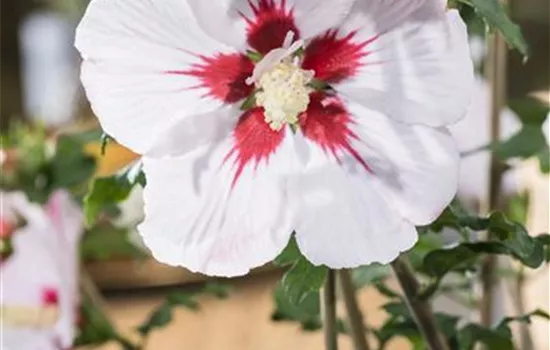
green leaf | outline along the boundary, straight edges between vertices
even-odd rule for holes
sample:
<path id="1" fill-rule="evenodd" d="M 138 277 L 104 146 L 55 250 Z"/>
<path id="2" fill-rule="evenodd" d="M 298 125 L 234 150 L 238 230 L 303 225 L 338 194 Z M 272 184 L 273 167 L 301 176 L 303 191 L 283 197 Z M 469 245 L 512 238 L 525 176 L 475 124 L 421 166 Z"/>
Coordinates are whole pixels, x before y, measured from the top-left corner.
<path id="1" fill-rule="evenodd" d="M 433 232 L 425 232 L 419 234 L 418 240 L 413 249 L 409 251 L 407 255 L 412 266 L 417 269 L 422 267 L 423 261 L 426 255 L 435 250 L 443 247 L 443 241 L 442 236 Z"/>
<path id="2" fill-rule="evenodd" d="M 540 243 L 535 238 L 531 237 L 523 225 L 510 221 L 502 212 L 494 212 L 488 217 L 482 217 L 471 215 L 455 206 L 449 206 L 431 227 L 435 231 L 441 231 L 444 227 L 457 228 L 468 228 L 475 231 L 483 231 L 487 230 L 491 235 L 491 240 L 487 242 L 469 244 L 465 243 L 461 245 L 472 251 L 499 254 L 507 254 L 512 256 L 526 265 L 532 268 L 538 268 L 543 260 L 543 248 Z"/>
<path id="3" fill-rule="evenodd" d="M 188 310 L 195 311 L 199 309 L 199 305 L 195 297 L 200 293 L 209 293 L 221 298 L 225 298 L 229 290 L 228 287 L 216 282 L 212 282 L 207 284 L 201 289 L 194 291 L 175 292 L 168 295 L 166 298 L 165 302 L 152 312 L 147 320 L 140 325 L 137 329 L 140 334 L 145 337 L 153 330 L 165 327 L 172 320 L 174 308 L 178 307 L 182 307 Z"/>
<path id="4" fill-rule="evenodd" d="M 503 159 L 516 158 L 516 157 L 526 159 L 538 154 L 542 150 L 548 147 L 541 126 L 537 125 L 525 124 L 518 132 L 508 139 L 496 145 L 494 149 L 499 158 Z"/>
<path id="5" fill-rule="evenodd" d="M 452 270 L 458 270 L 470 267 L 474 264 L 481 253 L 489 253 L 493 254 L 502 253 L 507 251 L 500 245 L 482 242 L 478 243 L 464 243 L 449 249 L 441 249 L 433 251 L 425 257 L 424 262 L 423 271 L 433 277 L 440 278 Z"/>
<path id="6" fill-rule="evenodd" d="M 88 181 L 95 171 L 95 163 L 94 158 L 86 154 L 84 148 L 86 143 L 80 134 L 61 135 L 57 138 L 53 152 L 50 148 L 50 143 L 43 128 L 35 126 L 23 126 L 15 123 L 8 131 L 8 135 L 3 135 L 2 140 L 5 147 L 14 148 L 6 152 L 13 166 L 3 167 L 0 173 L 0 186 L 5 189 L 24 191 L 31 201 L 43 204 L 47 201 L 53 191 L 57 189 L 68 189 L 75 194 L 80 195 L 85 189 Z"/>
<path id="7" fill-rule="evenodd" d="M 537 317 L 542 318 L 546 320 L 550 320 L 550 315 L 545 311 L 541 309 L 536 310 L 524 315 L 513 317 L 506 317 L 497 325 L 496 329 L 503 331 L 509 330 L 508 325 L 511 323 L 516 322 L 528 324 L 531 324 L 532 318 Z"/>
<path id="8" fill-rule="evenodd" d="M 310 331 L 314 331 L 320 329 L 322 326 L 320 311 L 320 300 L 319 291 L 310 293 L 304 298 L 300 304 L 292 303 L 289 299 L 281 284 L 279 284 L 273 292 L 273 296 L 275 304 L 275 310 L 272 316 L 272 320 L 277 321 L 295 321 L 300 323 L 303 330 Z"/>
<path id="9" fill-rule="evenodd" d="M 547 102 L 544 102 L 538 99 L 527 97 L 528 98 L 516 99 L 511 101 L 507 104 L 519 117 L 523 124 L 527 124 L 536 125 L 542 126 L 546 119 L 548 114 L 550 111 L 550 107 Z"/>
<path id="10" fill-rule="evenodd" d="M 95 223 L 99 214 L 108 208 L 127 199 L 135 185 L 145 184 L 145 178 L 143 173 L 138 166 L 133 166 L 121 174 L 114 175 L 110 177 L 95 178 L 88 193 L 84 199 L 84 213 L 87 225 L 90 226 Z"/>
<path id="11" fill-rule="evenodd" d="M 536 155 L 539 161 L 539 163 L 540 169 L 542 173 L 547 174 L 550 172 L 550 148 L 546 147 L 548 148 L 542 150 Z"/>
<path id="12" fill-rule="evenodd" d="M 116 228 L 110 225 L 96 225 L 90 229 L 84 237 L 80 246 L 81 255 L 83 260 L 88 261 L 101 261 L 113 258 L 134 258 L 138 259 L 150 256 L 130 242 L 128 238 L 128 231 L 125 229 Z"/>
<path id="13" fill-rule="evenodd" d="M 291 266 L 284 275 L 281 281 L 282 289 L 290 303 L 297 305 L 303 302 L 310 294 L 318 292 L 322 287 L 327 275 L 328 269 L 324 266 L 315 266 L 308 261 L 301 253 L 293 235 L 283 252 L 273 261 L 276 266 Z"/>
<path id="14" fill-rule="evenodd" d="M 104 134 L 104 132 L 99 128 L 94 128 L 96 129 L 92 129 L 81 132 L 75 133 L 71 133 L 70 136 L 75 140 L 84 145 L 93 142 L 100 140 Z"/>
<path id="15" fill-rule="evenodd" d="M 100 310 L 93 305 L 88 299 L 84 299 L 80 308 L 82 322 L 82 326 L 80 327 L 80 331 L 75 341 L 75 346 L 96 345 L 100 345 L 116 339 L 119 337 L 112 324 L 108 320 L 105 315 L 102 314 Z"/>
<path id="16" fill-rule="evenodd" d="M 509 107 L 518 115 L 523 124 L 523 128 L 507 140 L 497 144 L 493 148 L 497 155 L 504 160 L 516 157 L 523 158 L 538 157 L 540 168 L 543 173 L 548 173 L 550 170 L 550 149 L 543 131 L 543 125 L 550 111 L 550 107 L 548 104 L 536 99 L 530 98 L 522 98 L 524 99 L 514 100 L 509 103 Z"/>
<path id="17" fill-rule="evenodd" d="M 413 344 L 418 342 L 422 338 L 414 321 L 410 318 L 400 318 L 392 317 L 379 329 L 373 331 L 378 340 L 380 349 L 385 349 L 387 343 L 391 340 L 396 337 L 403 337 L 409 339 Z"/>
<path id="18" fill-rule="evenodd" d="M 384 304 L 381 308 L 390 315 L 394 317 L 401 316 L 410 316 L 410 312 L 407 306 L 404 302 L 391 302 Z"/>
<path id="19" fill-rule="evenodd" d="M 221 299 L 224 299 L 228 297 L 230 293 L 231 289 L 228 285 L 216 282 L 211 281 L 206 284 L 202 289 L 202 293 L 207 294 L 209 294 Z"/>
<path id="20" fill-rule="evenodd" d="M 199 310 L 199 304 L 195 299 L 193 294 L 182 292 L 175 292 L 168 295 L 166 299 L 167 303 L 171 306 L 181 306 L 191 310 Z"/>
<path id="21" fill-rule="evenodd" d="M 458 341 L 460 350 L 473 350 L 476 344 L 481 343 L 487 346 L 488 349 L 509 350 L 514 350 L 514 346 L 512 340 L 512 335 L 507 331 L 502 329 L 500 330 L 495 330 L 476 324 L 468 324 L 458 332 Z"/>
<path id="22" fill-rule="evenodd" d="M 476 344 L 481 343 L 488 347 L 490 349 L 509 350 L 513 350 L 514 347 L 512 339 L 513 335 L 511 330 L 509 324 L 513 322 L 517 322 L 530 324 L 533 317 L 540 317 L 550 321 L 550 315 L 545 311 L 539 309 L 527 314 L 514 317 L 505 317 L 495 328 L 489 328 L 476 324 L 468 324 L 458 332 L 458 338 L 461 350 L 471 350 L 475 348 Z"/>
<path id="23" fill-rule="evenodd" d="M 356 289 L 359 289 L 377 282 L 380 282 L 390 275 L 391 271 L 390 267 L 387 265 L 383 265 L 375 263 L 369 265 L 363 266 L 353 269 L 352 274 L 353 282 Z"/>
<path id="24" fill-rule="evenodd" d="M 158 309 L 154 310 L 152 314 L 149 316 L 148 320 L 141 324 L 137 329 L 139 333 L 143 336 L 148 335 L 152 330 L 164 327 L 169 324 L 172 320 L 172 305 L 168 304 L 163 304 Z"/>
<path id="25" fill-rule="evenodd" d="M 489 232 L 497 236 L 508 250 L 511 255 L 524 264 L 532 268 L 538 268 L 543 262 L 544 258 L 542 245 L 535 238 L 531 237 L 524 227 L 520 224 L 512 222 L 505 217 L 505 215 L 499 212 L 496 212 L 490 215 L 488 228 Z"/>
<path id="26" fill-rule="evenodd" d="M 523 225 L 525 225 L 527 221 L 528 217 L 528 211 L 530 200 L 530 195 L 528 191 L 522 191 L 524 192 L 519 192 L 511 196 L 507 201 L 506 210 L 506 214 L 510 220 L 514 221 Z"/>
<path id="27" fill-rule="evenodd" d="M 523 255 L 520 247 L 513 247 L 505 243 L 493 241 L 488 242 L 464 243 L 449 249 L 442 249 L 434 251 L 425 257 L 423 270 L 433 277 L 440 278 L 452 270 L 468 269 L 473 265 L 482 254 L 496 254 L 512 256 L 531 268 L 536 268 L 540 266 L 544 259 L 544 252 L 539 242 L 535 243 L 535 248 L 532 255 Z"/>
<path id="28" fill-rule="evenodd" d="M 515 99 L 509 103 L 509 107 L 515 112 L 522 122 L 522 128 L 509 138 L 505 140 L 480 147 L 468 152 L 462 154 L 466 156 L 488 149 L 493 151 L 503 161 L 513 158 L 520 158 L 525 159 L 533 157 L 538 157 L 540 168 L 543 173 L 550 173 L 550 149 L 543 131 L 543 125 L 550 111 L 550 106 L 546 103 L 536 99 L 530 98 Z"/>
<path id="29" fill-rule="evenodd" d="M 416 324 L 408 308 L 404 302 L 391 302 L 386 304 L 382 307 L 390 316 L 384 325 L 379 329 L 374 332 L 380 343 L 379 349 L 385 348 L 386 343 L 395 337 L 401 336 L 407 338 L 411 343 L 426 346 Z M 434 316 L 437 324 L 448 340 L 455 336 L 458 323 L 460 318 L 456 316 L 437 312 Z M 425 347 L 417 347 L 421 349 L 425 349 Z"/>
<path id="30" fill-rule="evenodd" d="M 82 184 L 91 178 L 95 170 L 95 162 L 93 157 L 86 155 L 83 150 L 83 143 L 68 135 L 63 135 L 58 139 L 54 156 L 51 161 L 52 182 L 53 188 L 68 188 Z"/>
<path id="31" fill-rule="evenodd" d="M 471 215 L 454 206 L 450 206 L 430 227 L 437 232 L 446 227 L 455 228 L 468 228 L 475 231 L 489 231 L 491 240 L 479 242 L 464 242 L 453 247 L 433 250 L 425 256 L 421 269 L 435 280 L 422 292 L 422 298 L 428 298 L 435 293 L 442 278 L 451 271 L 462 271 L 476 268 L 476 262 L 483 254 L 497 254 L 511 256 L 525 265 L 532 268 L 538 268 L 545 260 L 545 242 L 543 237 L 539 238 L 531 237 L 521 224 L 508 220 L 505 215 L 499 212 L 492 213 L 489 217 L 480 217 Z"/>
<path id="32" fill-rule="evenodd" d="M 550 261 L 550 235 L 541 235 L 535 238 L 520 234 L 522 238 L 506 239 L 500 242 L 496 241 L 469 243 L 463 243 L 451 248 L 435 250 L 426 256 L 424 262 L 423 271 L 436 279 L 421 293 L 421 299 L 426 299 L 432 296 L 437 290 L 442 278 L 451 271 L 460 271 L 476 268 L 476 263 L 481 256 L 485 254 L 498 254 L 511 256 L 522 262 L 523 264 L 532 268 L 537 268 L 545 261 Z M 532 253 L 526 253 L 532 250 Z"/>
<path id="33" fill-rule="evenodd" d="M 274 259 L 273 264 L 277 266 L 281 266 L 281 267 L 290 265 L 294 264 L 297 260 L 301 258 L 302 256 L 297 244 L 294 234 L 289 241 L 287 245 L 283 251 Z"/>
<path id="34" fill-rule="evenodd" d="M 490 27 L 499 29 L 509 46 L 518 50 L 524 57 L 528 56 L 528 46 L 526 41 L 522 34 L 519 26 L 511 21 L 505 9 L 499 0 L 458 0 L 461 2 L 471 6 L 481 15 Z"/>
<path id="35" fill-rule="evenodd" d="M 381 282 L 376 282 L 373 286 L 380 294 L 388 298 L 391 298 L 402 299 L 402 295 L 393 289 L 392 289 L 385 284 Z"/>
<path id="36" fill-rule="evenodd" d="M 548 234 L 543 234 L 538 236 L 537 235 L 536 239 L 540 244 L 544 246 L 545 254 L 545 258 L 546 262 L 550 262 L 550 235 Z"/>
<path id="37" fill-rule="evenodd" d="M 510 323 L 517 322 L 530 324 L 533 317 L 540 317 L 550 321 L 550 315 L 545 311 L 538 309 L 528 314 L 515 317 L 505 317 L 495 328 L 489 328 L 476 324 L 469 324 L 459 331 L 458 336 L 460 347 L 461 350 L 471 350 L 475 348 L 476 344 L 481 343 L 485 345 L 490 349 L 514 350 L 513 338 L 513 334 L 509 326 Z"/>
<path id="38" fill-rule="evenodd" d="M 304 257 L 300 257 L 294 264 L 290 270 L 285 273 L 281 282 L 284 290 L 291 303 L 300 304 L 310 294 L 319 291 L 322 287 L 327 275 L 328 269 L 324 266 L 314 266 Z"/>

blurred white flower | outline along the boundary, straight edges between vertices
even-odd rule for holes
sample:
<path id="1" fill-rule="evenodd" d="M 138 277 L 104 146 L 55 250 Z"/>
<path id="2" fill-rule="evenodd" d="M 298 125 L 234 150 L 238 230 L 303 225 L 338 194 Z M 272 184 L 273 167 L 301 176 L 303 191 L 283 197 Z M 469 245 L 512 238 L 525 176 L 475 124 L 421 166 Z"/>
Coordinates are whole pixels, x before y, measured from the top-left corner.
<path id="1" fill-rule="evenodd" d="M 1 264 L 2 280 L 2 297 L 1 301 L 3 330 L 1 342 L 3 350 L 51 350 L 66 349 L 71 347 L 75 336 L 76 324 L 79 301 L 78 278 L 78 246 L 83 230 L 83 220 L 80 209 L 72 200 L 67 192 L 55 192 L 44 207 L 29 202 L 21 192 L 2 193 L 2 218 L 8 220 L 18 217 L 24 220 L 24 225 L 18 228 L 12 235 L 14 250 L 13 254 Z"/>
<path id="2" fill-rule="evenodd" d="M 478 77 L 475 84 L 473 100 L 466 117 L 451 127 L 451 132 L 456 139 L 460 152 L 468 152 L 491 143 L 490 134 L 490 86 L 483 78 Z M 488 195 L 489 183 L 490 150 L 483 150 L 462 158 L 460 166 L 460 172 L 458 192 L 458 196 L 468 203 L 481 202 L 485 201 Z M 520 130 L 522 123 L 513 111 L 506 107 L 501 112 L 500 116 L 501 120 L 500 136 L 501 140 L 505 140 Z M 503 175 L 502 189 L 504 194 L 514 194 L 518 189 L 517 172 L 510 170 Z"/>
<path id="3" fill-rule="evenodd" d="M 474 35 L 469 37 L 470 54 L 473 62 L 476 67 L 480 67 L 484 60 L 487 53 L 487 47 L 485 39 L 480 36 Z"/>
<path id="4" fill-rule="evenodd" d="M 22 23 L 20 31 L 20 38 L 22 50 L 22 72 L 24 93 L 23 100 L 26 113 L 32 118 L 40 121 L 49 126 L 57 126 L 71 121 L 76 110 L 79 85 L 78 76 L 78 59 L 72 47 L 72 38 L 74 31 L 74 24 L 69 20 L 58 13 L 50 12 L 37 12 L 26 17 Z"/>

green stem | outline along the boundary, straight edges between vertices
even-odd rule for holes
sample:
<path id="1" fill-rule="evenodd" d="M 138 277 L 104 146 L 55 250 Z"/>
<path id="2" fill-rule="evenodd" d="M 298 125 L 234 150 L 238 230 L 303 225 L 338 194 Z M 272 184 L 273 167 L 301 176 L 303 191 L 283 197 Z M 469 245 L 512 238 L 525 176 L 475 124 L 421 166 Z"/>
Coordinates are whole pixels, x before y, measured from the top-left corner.
<path id="1" fill-rule="evenodd" d="M 436 321 L 432 308 L 429 302 L 419 297 L 421 288 L 420 284 L 416 278 L 414 272 L 407 259 L 401 256 L 391 263 L 393 269 L 399 283 L 403 291 L 405 299 L 413 317 L 424 339 L 426 344 L 430 350 L 450 350 L 445 338 L 441 332 Z"/>
<path id="2" fill-rule="evenodd" d="M 345 305 L 349 323 L 351 335 L 354 345 L 355 350 L 371 350 L 367 340 L 365 332 L 365 328 L 363 320 L 363 316 L 357 302 L 356 293 L 353 283 L 350 271 L 348 270 L 339 270 L 339 279 L 342 295 Z"/>
<path id="3" fill-rule="evenodd" d="M 324 328 L 325 350 L 338 350 L 337 335 L 336 304 L 335 281 L 335 270 L 329 270 L 323 291 L 322 300 L 322 312 Z"/>

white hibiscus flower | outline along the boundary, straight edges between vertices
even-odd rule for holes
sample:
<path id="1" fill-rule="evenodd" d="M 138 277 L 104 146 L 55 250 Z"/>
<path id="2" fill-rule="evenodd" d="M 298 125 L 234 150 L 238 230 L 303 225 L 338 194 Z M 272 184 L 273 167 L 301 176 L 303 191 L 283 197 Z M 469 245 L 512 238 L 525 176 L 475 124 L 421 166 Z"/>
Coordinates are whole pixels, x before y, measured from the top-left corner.
<path id="1" fill-rule="evenodd" d="M 146 219 L 139 227 L 142 237 L 158 261 L 211 275 L 238 276 L 273 259 L 285 246 L 294 230 L 300 249 L 311 262 L 335 268 L 350 267 L 376 262 L 387 263 L 416 242 L 415 226 L 433 221 L 454 196 L 457 186 L 458 154 L 445 126 L 461 118 L 469 102 L 473 77 L 465 26 L 456 11 L 447 11 L 443 0 L 217 0 L 92 0 L 77 32 L 76 45 L 83 57 L 82 79 L 93 108 L 106 132 L 128 147 L 144 155 Z"/>

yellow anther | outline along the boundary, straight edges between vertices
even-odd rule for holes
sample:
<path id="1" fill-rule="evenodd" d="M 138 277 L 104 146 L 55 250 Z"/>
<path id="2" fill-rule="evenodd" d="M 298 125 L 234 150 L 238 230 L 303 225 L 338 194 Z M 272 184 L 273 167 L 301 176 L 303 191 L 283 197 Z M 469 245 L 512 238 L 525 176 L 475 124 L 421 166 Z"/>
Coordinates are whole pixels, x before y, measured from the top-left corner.
<path id="1" fill-rule="evenodd" d="M 310 101 L 309 95 L 312 90 L 308 85 L 313 76 L 313 72 L 302 70 L 296 64 L 286 61 L 276 64 L 273 68 L 262 75 L 257 82 L 257 87 L 261 89 L 256 96 L 256 103 L 264 108 L 265 112 L 265 120 L 273 130 L 280 130 L 285 124 L 289 124 L 293 125 L 297 124 L 299 114 L 305 111 Z"/>

